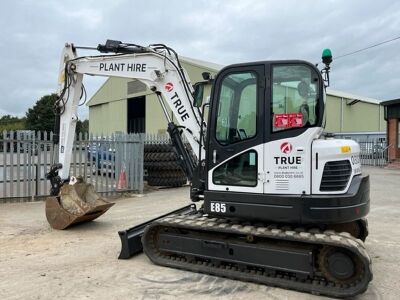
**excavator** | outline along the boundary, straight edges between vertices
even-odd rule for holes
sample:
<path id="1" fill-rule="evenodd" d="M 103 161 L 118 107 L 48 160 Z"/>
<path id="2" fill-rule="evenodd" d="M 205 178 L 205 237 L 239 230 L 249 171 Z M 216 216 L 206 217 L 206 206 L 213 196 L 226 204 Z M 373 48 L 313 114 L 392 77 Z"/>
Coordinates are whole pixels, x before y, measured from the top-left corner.
<path id="1" fill-rule="evenodd" d="M 46 202 L 46 211 L 50 225 L 61 224 L 60 229 L 98 217 L 113 205 L 97 195 L 92 186 L 70 175 L 69 168 L 78 107 L 82 92 L 83 75 L 129 78 L 141 81 L 157 96 L 168 123 L 168 132 L 182 166 L 190 181 L 190 198 L 194 203 L 134 227 L 118 232 L 122 243 L 120 259 L 128 258 L 143 251 L 153 263 L 163 266 L 338 298 L 352 297 L 366 291 L 372 278 L 371 260 L 366 250 L 364 242 L 368 235 L 367 216 L 370 207 L 369 176 L 361 172 L 360 147 L 355 141 L 335 139 L 323 133 L 326 118 L 325 103 L 332 55 L 329 49 L 325 49 L 322 56 L 323 68 L 302 60 L 261 61 L 229 65 L 214 75 L 202 73 L 204 81 L 192 85 L 176 51 L 163 44 L 140 45 L 111 40 L 96 47 L 81 47 L 66 43 L 62 53 L 56 109 L 58 115 L 59 143 L 59 161 L 53 165 L 47 177 L 51 181 L 52 195 Z M 76 51 L 81 48 L 97 51 L 93 56 L 78 56 Z M 212 86 L 211 95 L 206 100 L 204 89 L 208 85 Z M 171 111 L 177 124 L 171 120 Z"/>

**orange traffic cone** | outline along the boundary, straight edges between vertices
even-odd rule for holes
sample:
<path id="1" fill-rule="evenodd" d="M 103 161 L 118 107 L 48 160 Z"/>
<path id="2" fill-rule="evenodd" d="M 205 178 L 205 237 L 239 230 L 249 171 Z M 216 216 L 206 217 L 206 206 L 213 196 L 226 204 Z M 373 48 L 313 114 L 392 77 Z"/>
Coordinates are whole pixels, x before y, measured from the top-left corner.
<path id="1" fill-rule="evenodd" d="M 127 189 L 127 181 L 125 168 L 122 168 L 120 173 L 119 176 L 117 185 L 117 189 L 121 190 L 123 189 Z"/>

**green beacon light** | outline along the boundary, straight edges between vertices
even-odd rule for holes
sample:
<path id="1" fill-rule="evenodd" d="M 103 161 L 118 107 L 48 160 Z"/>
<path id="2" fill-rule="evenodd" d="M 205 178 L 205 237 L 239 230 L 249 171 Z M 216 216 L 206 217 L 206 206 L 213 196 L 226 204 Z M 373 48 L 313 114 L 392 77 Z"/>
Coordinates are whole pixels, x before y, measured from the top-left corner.
<path id="1" fill-rule="evenodd" d="M 327 48 L 323 50 L 322 55 L 322 62 L 328 67 L 333 60 L 332 57 L 332 53 L 330 49 L 328 48 Z"/>
<path id="2" fill-rule="evenodd" d="M 321 74 L 322 74 L 325 86 L 325 87 L 329 87 L 330 81 L 329 79 L 330 65 L 331 64 L 333 60 L 332 57 L 332 53 L 330 49 L 328 48 L 327 48 L 323 50 L 322 55 L 322 62 L 324 63 L 325 67 L 321 70 Z"/>

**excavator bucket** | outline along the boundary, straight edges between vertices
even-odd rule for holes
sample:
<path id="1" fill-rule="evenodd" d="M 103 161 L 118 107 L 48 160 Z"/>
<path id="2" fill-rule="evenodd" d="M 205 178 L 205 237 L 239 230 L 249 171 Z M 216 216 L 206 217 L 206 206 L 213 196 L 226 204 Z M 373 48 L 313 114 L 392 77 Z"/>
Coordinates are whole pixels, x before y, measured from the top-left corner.
<path id="1" fill-rule="evenodd" d="M 91 221 L 105 213 L 114 204 L 106 201 L 95 192 L 93 185 L 82 182 L 71 185 L 67 183 L 63 185 L 60 190 L 59 196 L 51 196 L 46 199 L 46 218 L 53 229 L 65 229 L 74 224 Z"/>

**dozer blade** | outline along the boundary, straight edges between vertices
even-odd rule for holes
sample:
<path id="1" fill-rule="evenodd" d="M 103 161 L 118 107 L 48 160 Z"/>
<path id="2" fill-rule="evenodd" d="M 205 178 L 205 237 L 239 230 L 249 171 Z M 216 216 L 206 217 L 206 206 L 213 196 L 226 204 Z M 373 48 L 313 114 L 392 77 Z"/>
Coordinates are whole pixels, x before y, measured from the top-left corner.
<path id="1" fill-rule="evenodd" d="M 191 204 L 181 208 L 168 213 L 148 221 L 130 228 L 126 230 L 122 230 L 118 232 L 121 242 L 121 251 L 119 255 L 118 259 L 128 259 L 133 256 L 142 252 L 143 250 L 142 242 L 141 241 L 145 228 L 152 223 L 169 216 L 174 214 L 178 214 L 182 215 L 191 214 L 197 212 L 195 204 Z"/>
<path id="2" fill-rule="evenodd" d="M 46 218 L 53 229 L 65 229 L 74 224 L 91 221 L 105 213 L 114 203 L 108 202 L 99 196 L 94 190 L 93 185 L 84 183 L 77 183 L 73 185 L 65 184 L 61 187 L 59 195 L 46 198 Z"/>

